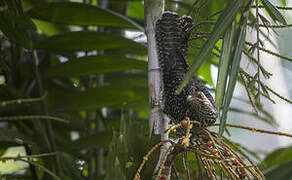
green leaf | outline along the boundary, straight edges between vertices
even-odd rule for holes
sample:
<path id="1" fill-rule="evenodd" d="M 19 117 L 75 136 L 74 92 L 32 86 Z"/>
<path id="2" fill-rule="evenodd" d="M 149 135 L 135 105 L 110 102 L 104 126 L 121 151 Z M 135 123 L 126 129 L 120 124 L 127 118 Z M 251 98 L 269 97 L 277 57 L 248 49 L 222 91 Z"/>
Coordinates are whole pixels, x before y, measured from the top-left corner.
<path id="1" fill-rule="evenodd" d="M 265 172 L 264 175 L 265 176 L 267 180 L 292 180 L 292 173 L 291 175 L 292 169 L 292 161 L 288 161 L 290 162 L 287 162 L 274 168 L 272 168 Z"/>
<path id="2" fill-rule="evenodd" d="M 129 167 L 133 166 L 133 162 L 127 162 L 126 165 L 125 169 L 126 168 L 131 168 Z"/>
<path id="3" fill-rule="evenodd" d="M 123 86 L 126 83 L 130 84 L 131 86 L 148 88 L 147 73 L 133 73 L 133 74 L 121 72 L 116 72 L 114 73 L 108 73 L 105 77 L 105 82 L 119 87 L 119 86 Z"/>
<path id="4" fill-rule="evenodd" d="M 107 9 L 103 9 L 96 6 L 90 5 L 84 3 L 66 2 L 58 2 L 54 3 L 50 3 L 35 7 L 28 12 L 28 15 L 33 18 L 41 20 L 45 20 L 51 22 L 64 24 L 86 26 L 105 26 L 127 28 L 134 29 L 138 29 L 144 31 L 143 27 L 140 26 L 128 18 L 122 15 Z"/>
<path id="5" fill-rule="evenodd" d="M 50 68 L 46 73 L 47 74 L 52 76 L 73 77 L 88 75 L 93 74 L 98 74 L 117 71 L 136 69 L 144 71 L 147 71 L 147 62 L 130 58 L 124 57 L 125 56 L 103 55 L 100 55 L 96 56 L 87 56 L 75 59 L 71 59 L 70 61 L 63 63 L 57 65 Z"/>
<path id="6" fill-rule="evenodd" d="M 226 87 L 226 83 L 228 75 L 228 65 L 230 64 L 232 49 L 233 45 L 234 25 L 232 24 L 228 29 L 225 34 L 223 40 L 222 52 L 219 64 L 218 71 L 218 76 L 215 94 L 215 102 L 217 110 L 217 112 L 219 112 L 221 108 L 224 97 L 224 95 Z"/>
<path id="7" fill-rule="evenodd" d="M 32 146 L 36 149 L 42 148 L 41 147 L 41 145 L 36 143 L 34 139 L 33 139 L 34 137 L 29 136 L 21 132 L 4 128 L 1 128 L 0 131 L 0 141 L 2 145 L 0 146 L 0 147 L 5 146 L 11 143 L 13 146 L 20 145 L 23 143 L 28 144 Z M 5 143 L 2 144 L 3 143 L 1 142 L 5 142 Z"/>
<path id="8" fill-rule="evenodd" d="M 240 63 L 241 59 L 242 51 L 245 41 L 247 24 L 248 16 L 248 11 L 245 11 L 242 15 L 239 25 L 236 48 L 235 46 L 235 50 L 231 67 L 230 76 L 228 83 L 228 85 L 224 100 L 224 103 L 222 115 L 220 118 L 219 136 L 220 135 L 222 135 L 225 129 L 225 126 L 227 118 L 227 114 L 229 107 L 233 94 L 236 82 L 238 77 L 237 78 Z"/>
<path id="9" fill-rule="evenodd" d="M 4 0 L 6 1 L 1 1 L 0 18 L 0 28 L 5 35 L 12 41 L 23 46 L 24 48 L 29 49 L 32 47 L 31 42 L 28 37 L 28 30 L 34 30 L 35 28 L 34 24 L 31 21 L 23 12 L 20 1 L 10 0 Z"/>
<path id="10" fill-rule="evenodd" d="M 254 89 L 256 81 L 257 81 L 258 73 L 260 72 L 257 72 L 249 82 L 248 84 L 248 88 L 252 90 Z"/>
<path id="11" fill-rule="evenodd" d="M 198 72 L 198 74 L 202 76 L 204 81 L 205 81 L 212 86 L 214 86 L 211 76 L 211 63 L 209 62 L 204 62 Z"/>
<path id="12" fill-rule="evenodd" d="M 107 34 L 98 32 L 82 31 L 75 32 L 68 32 L 49 37 L 40 41 L 35 44 L 35 48 L 59 52 L 62 51 L 83 51 L 98 50 L 102 50 L 120 48 L 129 48 L 138 51 L 146 51 L 146 48 L 142 45 L 129 39 L 120 36 Z"/>
<path id="13" fill-rule="evenodd" d="M 107 174 L 106 172 L 106 175 L 105 180 L 117 179 L 121 179 L 122 180 L 126 179 L 123 174 L 121 168 L 121 163 L 116 163 L 117 157 L 117 156 L 120 151 L 118 151 L 117 143 L 119 142 L 119 139 L 117 134 L 114 130 L 113 138 L 112 142 L 109 145 L 108 150 L 108 154 L 106 160 L 105 166 Z M 119 149 L 122 150 L 126 150 L 124 149 Z"/>
<path id="14" fill-rule="evenodd" d="M 148 91 L 147 87 L 142 87 L 137 85 L 130 82 L 120 82 L 123 86 L 119 86 L 114 84 L 99 88 L 94 88 L 83 91 L 79 91 L 75 89 L 71 88 L 66 88 L 55 85 L 48 86 L 48 97 L 47 95 L 48 105 L 49 109 L 60 110 L 80 110 L 114 106 L 122 107 L 124 103 L 136 101 L 141 100 L 147 100 L 148 96 Z"/>
<path id="15" fill-rule="evenodd" d="M 148 73 L 137 73 L 133 74 L 123 73 L 118 72 L 116 73 L 110 73 L 105 76 L 105 82 L 115 86 L 118 87 L 125 86 L 125 84 L 129 84 L 138 88 L 138 87 L 146 90 L 148 89 L 147 74 Z M 147 115 L 143 117 L 148 117 L 148 112 L 147 112 L 149 104 L 147 98 L 145 98 L 135 101 L 127 102 L 123 108 L 128 109 L 132 109 L 139 110 L 141 114 L 142 113 L 146 114 Z"/>
<path id="16" fill-rule="evenodd" d="M 19 24 L 15 24 L 14 20 L 16 19 L 14 18 L 13 18 L 6 12 L 1 12 L 0 10 L 0 29 L 3 33 L 9 40 L 14 41 L 19 44 L 28 49 L 31 49 L 31 44 L 28 38 L 26 33 L 19 27 Z"/>
<path id="17" fill-rule="evenodd" d="M 129 16 L 130 16 L 134 18 L 140 19 L 144 19 L 144 6 L 142 2 L 143 1 L 131 1 L 130 4 L 129 12 Z"/>
<path id="18" fill-rule="evenodd" d="M 287 147 L 278 149 L 274 151 L 268 155 L 266 157 L 262 162 L 260 166 L 261 167 L 264 169 L 268 169 L 274 166 L 276 166 L 280 165 L 289 161 L 292 161 L 292 145 L 291 147 Z"/>
<path id="19" fill-rule="evenodd" d="M 228 4 L 220 16 L 213 29 L 208 39 L 200 50 L 200 51 L 196 57 L 195 60 L 190 69 L 187 73 L 183 81 L 177 90 L 177 94 L 178 92 L 179 94 L 186 85 L 194 74 L 199 68 L 202 63 L 203 63 L 204 59 L 213 48 L 216 43 L 220 37 L 226 30 L 229 27 L 236 16 L 236 15 L 240 10 L 242 6 L 244 1 L 242 0 L 230 0 Z"/>
<path id="20" fill-rule="evenodd" d="M 284 17 L 273 4 L 268 1 L 270 0 L 261 0 L 266 9 L 271 17 L 274 21 L 278 21 L 285 25 L 287 25 L 287 23 Z"/>
<path id="21" fill-rule="evenodd" d="M 72 180 L 80 180 L 82 179 L 81 174 L 78 168 L 75 167 L 77 166 L 72 166 L 72 164 L 76 164 L 76 160 L 75 158 L 70 156 L 65 156 L 68 154 L 60 154 L 61 158 L 61 163 L 63 168 L 62 168 L 64 175 L 70 177 L 67 180 L 69 179 Z M 66 180 L 65 178 L 63 179 Z"/>
<path id="22" fill-rule="evenodd" d="M 36 25 L 38 30 L 39 30 L 44 34 L 50 36 L 55 35 L 59 33 L 60 33 L 61 28 L 55 24 L 40 20 L 34 19 L 33 21 Z"/>
<path id="23" fill-rule="evenodd" d="M 104 148 L 108 146 L 112 139 L 112 132 L 110 131 L 104 131 L 102 132 L 93 134 L 88 136 L 82 137 L 79 139 L 70 143 L 68 146 L 72 149 L 75 150 L 79 150 L 91 148 Z"/>

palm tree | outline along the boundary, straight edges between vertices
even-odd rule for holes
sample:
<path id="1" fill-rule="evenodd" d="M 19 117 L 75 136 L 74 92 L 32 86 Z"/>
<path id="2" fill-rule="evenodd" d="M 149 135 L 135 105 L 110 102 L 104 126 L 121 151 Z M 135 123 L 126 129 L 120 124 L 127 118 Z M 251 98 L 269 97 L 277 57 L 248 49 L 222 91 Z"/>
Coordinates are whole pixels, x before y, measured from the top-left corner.
<path id="1" fill-rule="evenodd" d="M 0 177 L 30 179 L 133 179 L 146 153 L 156 144 L 170 140 L 163 130 L 167 128 L 168 124 L 157 109 L 160 99 L 160 85 L 155 43 L 155 22 L 165 10 L 177 12 L 180 16 L 184 14 L 192 16 L 195 23 L 189 42 L 188 61 L 191 66 L 185 79 L 178 91 L 195 75 L 203 80 L 214 93 L 220 121 L 217 137 L 221 137 L 230 124 L 226 119 L 230 112 L 250 114 L 266 124 L 277 125 L 276 121 L 262 106 L 265 99 L 274 103 L 273 94 L 291 104 L 291 101 L 278 93 L 264 81 L 273 73 L 266 70 L 263 63 L 269 60 L 261 58 L 262 51 L 291 62 L 289 58 L 265 48 L 264 43 L 274 43 L 265 31 L 272 32 L 276 28 L 289 26 L 279 11 L 291 9 L 284 7 L 276 7 L 267 0 L 255 1 L 234 0 L 214 1 L 145 1 L 85 0 L 81 1 L 37 0 L 0 0 L 0 7 L 0 143 L 0 152 L 6 152 L 0 158 Z M 257 163 L 267 179 L 272 179 L 279 175 L 284 175 L 291 170 L 290 147 L 284 147 L 268 155 Z M 186 159 L 184 153 L 178 153 L 173 160 L 172 173 L 176 172 L 180 178 L 189 178 L 181 174 L 185 171 L 182 159 L 188 164 L 188 174 L 192 177 L 204 172 L 197 163 L 195 153 L 190 153 Z M 144 179 L 151 179 L 158 171 L 162 161 L 170 162 L 164 155 L 169 146 L 163 146 L 162 151 L 154 151 L 139 174 Z M 234 96 L 235 83 L 243 85 L 249 98 L 247 102 L 254 110 L 248 111 L 243 107 L 235 109 L 230 103 Z M 246 33 L 248 28 L 254 29 L 255 42 L 246 41 Z M 212 67 L 218 68 L 217 82 L 213 83 L 211 76 Z M 248 71 L 239 64 L 248 61 L 256 70 Z M 215 138 L 213 143 L 223 148 L 228 142 L 220 142 Z M 258 157 L 255 153 L 250 151 L 248 157 Z M 206 172 L 214 173 L 210 167 Z M 278 132 L 277 135 L 290 135 Z M 209 136 L 206 129 L 204 136 Z"/>

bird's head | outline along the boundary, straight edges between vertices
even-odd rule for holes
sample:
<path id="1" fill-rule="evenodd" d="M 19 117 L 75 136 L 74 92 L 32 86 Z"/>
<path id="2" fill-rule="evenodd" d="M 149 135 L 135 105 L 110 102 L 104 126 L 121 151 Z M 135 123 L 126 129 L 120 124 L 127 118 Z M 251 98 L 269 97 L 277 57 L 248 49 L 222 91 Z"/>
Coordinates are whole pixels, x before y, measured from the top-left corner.
<path id="1" fill-rule="evenodd" d="M 187 97 L 187 102 L 191 103 L 202 104 L 202 103 L 206 105 L 211 105 L 211 103 L 208 99 L 203 92 L 199 91 L 197 91 L 193 93 Z"/>
<path id="2" fill-rule="evenodd" d="M 206 96 L 203 92 L 199 91 L 196 91 L 187 97 L 187 103 L 191 106 L 189 107 L 191 111 L 192 112 L 199 116 L 200 121 L 206 125 L 211 124 L 215 122 L 218 115 L 216 109 L 216 108 Z"/>

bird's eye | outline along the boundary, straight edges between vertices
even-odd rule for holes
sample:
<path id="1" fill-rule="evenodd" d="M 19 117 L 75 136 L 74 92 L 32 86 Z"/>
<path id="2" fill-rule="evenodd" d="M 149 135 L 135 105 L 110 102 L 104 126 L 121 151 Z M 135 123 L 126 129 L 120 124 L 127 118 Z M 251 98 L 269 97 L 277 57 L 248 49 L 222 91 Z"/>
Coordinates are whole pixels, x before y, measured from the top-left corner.
<path id="1" fill-rule="evenodd" d="M 197 97 L 202 100 L 204 100 L 204 94 L 200 92 L 198 94 L 197 92 Z"/>

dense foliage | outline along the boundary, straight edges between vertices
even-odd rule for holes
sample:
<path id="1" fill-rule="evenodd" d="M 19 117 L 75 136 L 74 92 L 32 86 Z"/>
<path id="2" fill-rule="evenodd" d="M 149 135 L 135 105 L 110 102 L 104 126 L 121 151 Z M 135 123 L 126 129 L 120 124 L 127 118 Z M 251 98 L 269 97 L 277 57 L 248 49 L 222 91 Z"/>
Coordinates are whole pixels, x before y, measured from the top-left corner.
<path id="1" fill-rule="evenodd" d="M 147 55 L 147 49 L 144 31 L 144 2 L 137 0 L 90 0 L 86 1 L 52 0 L 0 0 L 0 148 L 0 152 L 5 152 L 9 147 L 24 146 L 27 155 L 37 155 L 32 158 L 24 159 L 17 157 L 13 160 L 29 162 L 30 166 L 25 168 L 24 174 L 18 175 L 20 170 L 16 168 L 12 174 L 1 167 L 12 159 L 3 160 L 0 165 L 0 176 L 15 179 L 86 179 L 132 179 L 132 178 L 144 155 L 159 138 L 154 135 L 149 141 L 148 118 Z M 234 86 L 237 81 L 253 89 L 249 91 L 250 103 L 257 111 L 264 112 L 258 100 L 261 95 L 269 98 L 268 93 L 273 91 L 269 89 L 257 79 L 258 75 L 251 76 L 239 67 L 241 48 L 250 58 L 253 50 L 260 47 L 261 41 L 246 46 L 242 29 L 253 25 L 254 16 L 245 14 L 251 10 L 253 1 L 243 1 L 225 0 L 208 2 L 184 0 L 186 1 L 166 1 L 166 9 L 176 11 L 180 14 L 191 14 L 196 21 L 197 28 L 194 33 L 189 52 L 188 60 L 192 67 L 188 78 L 196 72 L 210 87 L 215 88 L 211 78 L 211 65 L 227 68 L 218 72 L 222 82 L 227 81 L 226 69 L 231 68 L 229 83 L 225 99 L 215 101 L 222 113 L 221 122 L 221 133 L 223 133 L 227 113 L 233 92 Z M 273 168 L 266 173 L 268 179 L 286 179 L 291 176 L 292 148 L 288 147 L 275 151 L 264 160 L 261 167 L 265 170 Z M 261 0 L 272 19 L 285 25 L 286 21 L 275 7 L 267 0 Z M 159 155 L 157 151 L 147 164 L 143 173 L 143 179 L 150 179 Z M 224 47 L 221 44 L 223 38 L 228 40 L 224 32 L 235 33 L 236 40 Z M 229 58 L 232 53 L 235 58 L 228 64 L 222 64 L 218 57 Z M 223 82 L 216 91 L 216 95 L 223 95 L 227 86 Z M 177 162 L 177 172 L 184 172 L 184 166 L 179 155 Z M 269 75 L 254 58 L 250 61 L 258 65 L 263 76 Z M 266 113 L 266 118 L 258 118 L 273 125 L 273 118 Z M 229 51 L 228 45 L 239 48 L 240 52 Z M 266 24 L 265 17 L 261 16 L 262 22 Z M 194 157 L 190 157 L 190 162 L 194 162 Z M 230 9 L 224 11 L 225 6 Z M 236 24 L 232 23 L 235 18 Z M 237 74 L 239 70 L 241 77 Z"/>

